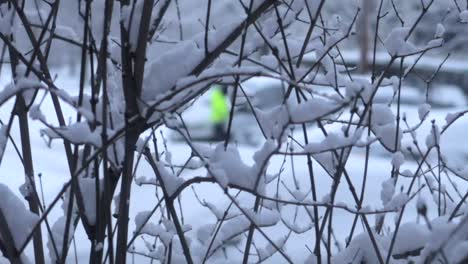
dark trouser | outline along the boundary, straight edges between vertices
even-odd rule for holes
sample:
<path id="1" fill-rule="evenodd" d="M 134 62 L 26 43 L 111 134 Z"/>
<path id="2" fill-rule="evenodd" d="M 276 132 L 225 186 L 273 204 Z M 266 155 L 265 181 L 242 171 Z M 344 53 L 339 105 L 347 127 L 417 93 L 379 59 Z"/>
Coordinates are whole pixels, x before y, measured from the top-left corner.
<path id="1" fill-rule="evenodd" d="M 213 125 L 215 126 L 214 127 L 213 136 L 214 140 L 221 140 L 225 139 L 226 134 L 224 126 L 224 123 L 217 123 Z"/>

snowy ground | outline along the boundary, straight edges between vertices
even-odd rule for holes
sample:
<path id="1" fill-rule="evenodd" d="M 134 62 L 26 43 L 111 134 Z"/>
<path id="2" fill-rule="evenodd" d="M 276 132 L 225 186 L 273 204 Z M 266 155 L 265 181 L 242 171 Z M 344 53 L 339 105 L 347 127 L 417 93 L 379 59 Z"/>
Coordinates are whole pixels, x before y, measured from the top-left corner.
<path id="1" fill-rule="evenodd" d="M 62 145 L 58 140 L 53 142 L 51 148 L 46 145 L 38 130 L 44 127 L 38 122 L 31 121 L 30 125 L 35 175 L 41 174 L 45 204 L 49 204 L 62 187 L 63 183 L 68 179 L 68 168 Z M 364 204 L 374 208 L 382 207 L 380 197 L 381 183 L 390 177 L 391 165 L 390 158 L 376 145 L 372 151 L 377 154 L 371 156 Z M 21 163 L 11 142 L 9 142 L 0 169 L 0 183 L 6 184 L 20 197 L 19 186 L 25 182 Z M 466 137 L 467 118 L 464 117 L 442 137 L 444 147 L 443 152 L 450 157 L 459 160 L 462 167 L 468 156 L 468 145 L 458 143 Z M 193 191 L 188 187 L 181 196 L 184 207 L 184 222 L 192 225 L 193 229 L 215 221 L 214 217 L 208 210 L 197 203 Z M 155 200 L 153 187 L 134 185 L 131 200 L 131 216 L 135 215 L 139 212 L 152 209 Z M 313 247 L 314 242 L 310 232 L 306 235 L 294 235 L 288 246 L 288 252 L 295 263 L 303 263 L 310 254 L 305 245 Z M 227 206 L 227 199 L 223 198 L 222 190 L 216 185 L 204 183 L 196 185 L 195 190 L 200 198 L 222 207 Z M 356 149 L 351 155 L 346 168 L 355 183 L 355 187 L 360 191 L 364 164 L 364 150 Z M 344 210 L 337 209 L 335 215 L 335 233 L 339 241 L 344 242 L 350 228 L 349 222 L 355 217 Z M 305 158 L 296 158 L 295 163 L 295 173 L 301 190 L 308 190 L 310 185 Z M 332 180 L 315 162 L 314 171 L 317 179 L 318 197 L 322 197 L 329 193 Z M 188 147 L 180 143 L 170 141 L 168 146 L 172 154 L 173 163 L 182 165 L 190 153 Z M 68 70 L 58 70 L 57 86 L 74 92 L 78 84 L 75 76 L 69 74 Z M 79 263 L 86 262 L 89 244 L 84 232 L 80 228 L 76 233 L 76 244 Z M 447 108 L 433 109 L 428 120 L 434 119 L 441 127 L 445 122 L 445 116 L 449 113 L 465 110 L 466 106 Z M 206 103 L 194 107 L 188 115 L 190 120 L 200 119 L 196 122 L 201 122 L 208 117 Z M 337 202 L 343 202 L 351 207 L 355 205 L 345 182 L 343 181 L 338 191 Z M 253 162 L 252 158 L 258 147 L 239 144 L 239 150 L 244 161 L 249 164 Z M 410 124 L 416 123 L 418 118 L 418 106 L 406 105 L 402 107 L 402 112 L 406 112 Z M 56 124 L 51 101 L 47 96 L 41 107 L 49 122 Z M 12 101 L 0 108 L 0 117 L 3 122 L 7 122 L 11 111 Z M 430 130 L 430 123 L 426 122 L 418 133 L 418 137 L 423 145 Z M 150 169 L 143 162 L 137 171 L 137 176 L 154 177 Z M 287 230 L 275 227 L 264 230 L 274 238 L 285 235 Z M 270 172 L 278 171 L 282 162 L 282 157 L 275 157 L 271 162 Z M 319 141 L 322 137 L 320 131 L 312 126 L 308 130 L 313 141 Z M 406 214 L 407 221 L 416 221 L 416 212 L 414 207 L 410 207 Z M 62 211 L 58 206 L 48 218 L 52 224 Z M 414 171 L 416 163 L 409 161 L 403 164 L 401 170 L 409 169 Z M 291 166 L 287 164 L 282 177 L 291 179 L 292 173 Z M 16 124 L 11 131 L 15 141 L 19 145 L 19 132 Z M 0 87 L 4 87 L 10 80 L 7 74 L 1 74 Z M 75 112 L 65 105 L 65 117 L 75 118 Z M 462 194 L 467 188 L 466 182 L 454 179 L 459 185 Z M 200 175 L 201 171 L 192 171 L 181 176 L 186 178 Z M 235 249 L 230 254 L 231 263 L 237 263 L 236 258 L 239 254 Z M 282 263 L 281 257 L 276 255 L 267 263 Z M 253 203 L 251 196 L 245 195 L 241 198 L 247 203 Z M 134 230 L 135 226 L 132 220 L 129 230 Z M 298 217 L 305 217 L 303 210 Z M 292 209 L 283 213 L 295 213 Z M 393 220 L 387 216 L 387 224 Z M 362 231 L 362 227 L 358 225 L 358 233 Z M 403 142 L 410 140 L 406 135 Z M 291 198 L 285 193 L 283 198 Z M 371 224 L 375 218 L 370 216 Z M 163 129 L 166 136 L 170 133 Z M 403 180 L 399 184 L 408 184 Z M 196 239 L 192 231 L 191 238 Z M 71 264 L 74 258 L 69 258 Z M 287 184 L 291 187 L 291 180 Z M 40 94 L 36 100 L 41 99 Z M 140 263 L 138 257 L 136 263 Z M 432 216 L 436 213 L 431 211 Z"/>

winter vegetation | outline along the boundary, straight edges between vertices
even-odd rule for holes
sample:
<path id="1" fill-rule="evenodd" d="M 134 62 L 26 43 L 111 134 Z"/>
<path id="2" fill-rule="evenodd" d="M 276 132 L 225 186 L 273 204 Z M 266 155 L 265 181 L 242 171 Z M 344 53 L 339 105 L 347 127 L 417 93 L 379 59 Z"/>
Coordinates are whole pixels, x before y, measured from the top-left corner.
<path id="1" fill-rule="evenodd" d="M 466 136 L 468 103 L 465 97 L 468 85 L 466 56 L 468 25 L 468 0 L 455 0 L 109 0 L 0 0 L 0 263 L 381 263 L 468 263 L 468 141 Z M 228 110 L 223 138 L 211 139 L 209 97 L 214 86 L 227 87 Z"/>

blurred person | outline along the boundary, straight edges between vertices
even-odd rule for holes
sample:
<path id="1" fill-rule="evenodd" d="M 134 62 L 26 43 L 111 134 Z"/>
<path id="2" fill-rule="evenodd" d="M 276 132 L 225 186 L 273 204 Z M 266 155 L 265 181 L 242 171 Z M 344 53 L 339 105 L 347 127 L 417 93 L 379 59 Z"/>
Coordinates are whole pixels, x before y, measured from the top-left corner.
<path id="1" fill-rule="evenodd" d="M 227 93 L 227 86 L 217 84 L 212 87 L 211 98 L 211 120 L 213 127 L 212 136 L 213 140 L 221 140 L 225 139 L 226 135 L 226 124 L 228 120 L 229 116 L 229 109 L 228 102 L 226 97 Z"/>

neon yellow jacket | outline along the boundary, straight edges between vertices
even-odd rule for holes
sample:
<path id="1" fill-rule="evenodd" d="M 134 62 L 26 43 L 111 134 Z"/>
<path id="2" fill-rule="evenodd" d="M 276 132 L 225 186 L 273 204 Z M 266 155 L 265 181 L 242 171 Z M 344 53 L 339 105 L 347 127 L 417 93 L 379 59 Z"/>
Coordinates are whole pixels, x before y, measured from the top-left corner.
<path id="1" fill-rule="evenodd" d="M 227 120 L 229 115 L 229 111 L 227 103 L 226 97 L 219 86 L 215 86 L 211 94 L 211 121 L 215 123 L 216 124 L 221 123 Z"/>

